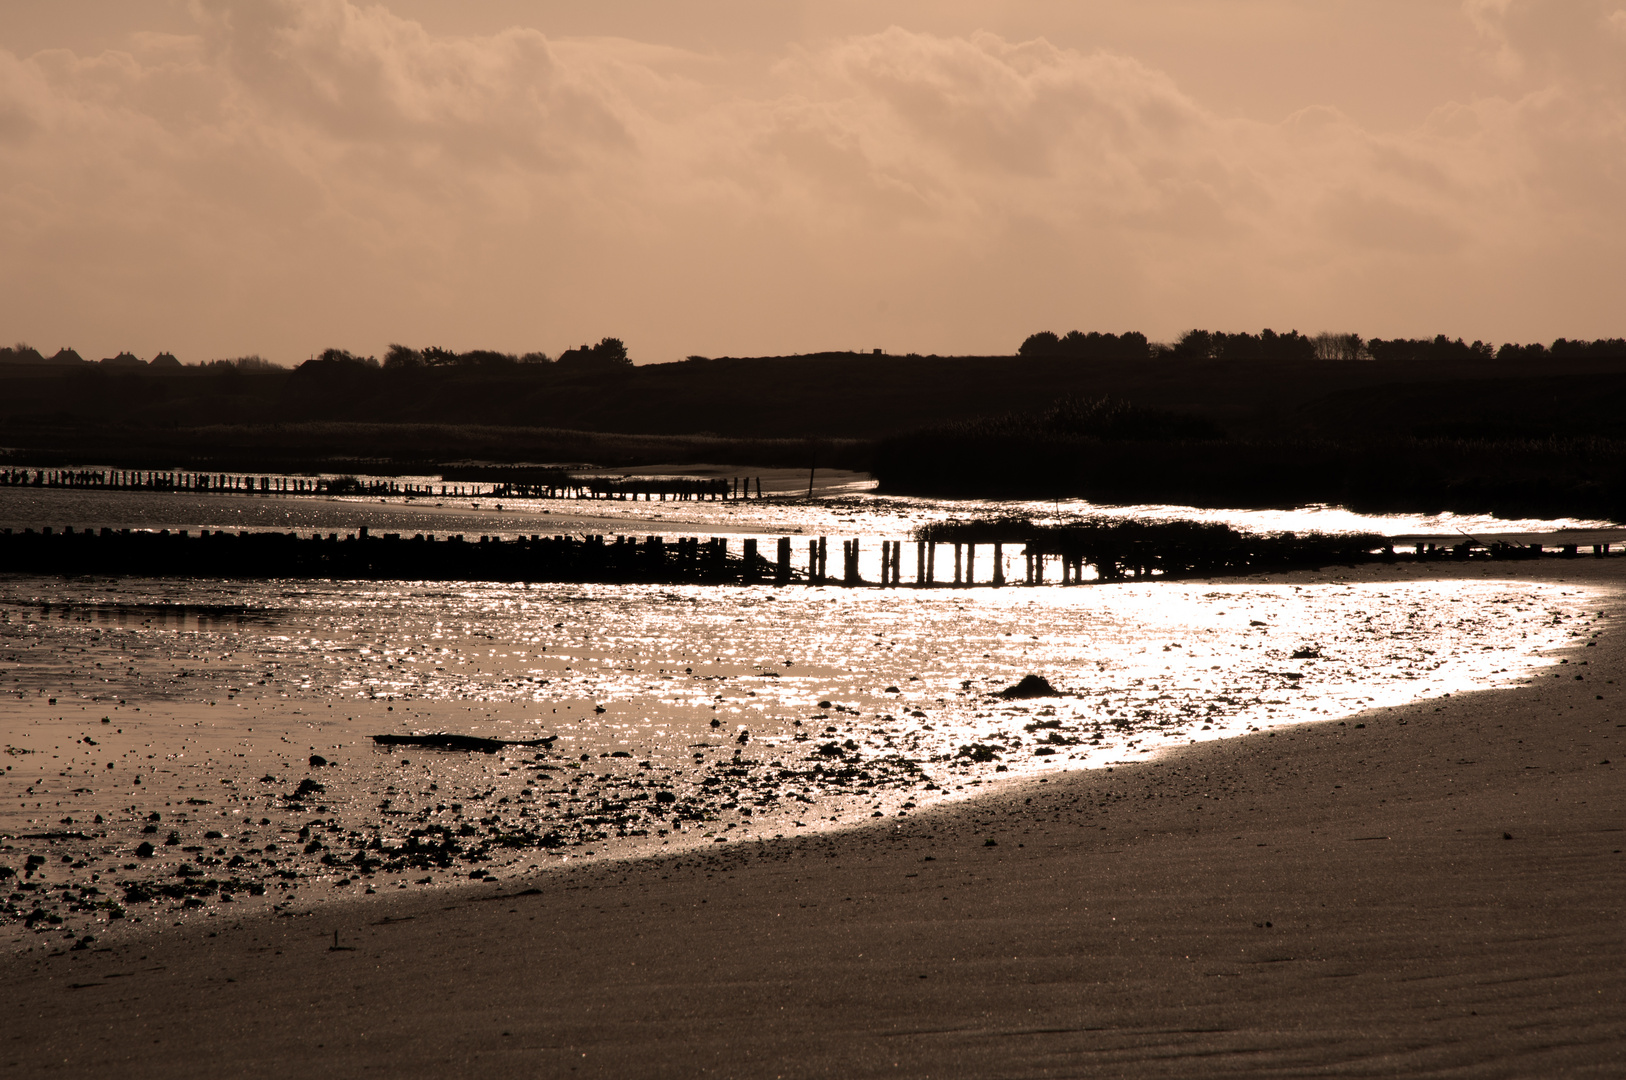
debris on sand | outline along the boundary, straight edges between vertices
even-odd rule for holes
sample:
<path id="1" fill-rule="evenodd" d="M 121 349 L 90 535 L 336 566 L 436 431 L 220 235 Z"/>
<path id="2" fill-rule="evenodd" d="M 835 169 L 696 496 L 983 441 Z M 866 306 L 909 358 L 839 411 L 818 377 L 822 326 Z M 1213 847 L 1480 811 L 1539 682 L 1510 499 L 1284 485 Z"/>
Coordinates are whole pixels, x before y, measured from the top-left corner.
<path id="1" fill-rule="evenodd" d="M 1006 699 L 1025 699 L 1043 697 L 1060 696 L 1060 692 L 1051 685 L 1046 678 L 1032 674 L 1025 676 L 1017 683 L 999 692 L 997 696 Z"/>
<path id="2" fill-rule="evenodd" d="M 433 733 L 421 735 L 380 734 L 372 736 L 373 741 L 380 745 L 404 745 L 458 751 L 494 753 L 506 747 L 549 747 L 556 740 L 557 736 L 531 740 L 502 740 L 444 733 Z"/>

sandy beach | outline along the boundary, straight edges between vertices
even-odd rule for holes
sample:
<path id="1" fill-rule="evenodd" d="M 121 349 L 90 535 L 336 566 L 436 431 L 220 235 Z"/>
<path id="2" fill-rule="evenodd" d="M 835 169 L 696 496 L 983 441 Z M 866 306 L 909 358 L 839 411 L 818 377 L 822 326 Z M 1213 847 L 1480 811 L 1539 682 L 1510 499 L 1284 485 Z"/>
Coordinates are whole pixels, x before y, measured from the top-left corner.
<path id="1" fill-rule="evenodd" d="M 530 879 L 371 897 L 125 937 L 104 947 L 5 959 L 2 1067 L 9 1076 L 203 1076 L 271 1074 L 721 1076 L 1619 1075 L 1626 1065 L 1622 926 L 1626 892 L 1626 710 L 1621 562 L 1580 560 L 1521 565 L 1511 573 L 1608 586 L 1613 596 L 1595 629 L 1525 687 L 1467 694 L 1167 751 L 1140 765 L 1059 774 L 952 805 L 855 829 L 559 869 Z"/>

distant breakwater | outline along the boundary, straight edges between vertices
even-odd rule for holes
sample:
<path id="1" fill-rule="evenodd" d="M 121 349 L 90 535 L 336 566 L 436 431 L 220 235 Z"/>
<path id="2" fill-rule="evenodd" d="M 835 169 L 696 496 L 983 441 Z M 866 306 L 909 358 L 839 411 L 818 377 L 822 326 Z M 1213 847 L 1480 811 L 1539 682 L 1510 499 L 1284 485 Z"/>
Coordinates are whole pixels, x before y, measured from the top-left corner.
<path id="1" fill-rule="evenodd" d="M 371 535 L 366 527 L 348 534 L 200 531 L 32 529 L 0 531 L 0 570 L 22 573 L 107 576 L 732 585 L 777 584 L 909 587 L 1034 586 L 1243 574 L 1375 561 L 1576 556 L 1578 544 L 1559 546 L 1462 543 L 1452 546 L 1419 543 L 1401 552 L 1377 536 L 1251 536 L 1212 524 L 1126 522 L 1066 527 L 997 522 L 941 523 L 921 529 L 913 543 L 913 567 L 905 566 L 903 540 L 880 540 L 879 580 L 866 580 L 860 539 L 842 540 L 839 572 L 830 574 L 828 537 L 808 538 L 803 559 L 789 537 L 778 537 L 771 560 L 759 550 L 757 538 L 745 538 L 737 555 L 726 537 L 664 539 L 660 536 L 497 536 Z M 1593 555 L 1611 555 L 1610 544 L 1596 544 Z"/>
<path id="2" fill-rule="evenodd" d="M 0 468 L 0 487 L 20 487 L 88 490 L 296 496 L 356 496 L 444 498 L 562 498 L 646 501 L 722 501 L 763 497 L 761 478 L 607 477 L 577 476 L 560 469 L 490 469 L 478 471 L 510 476 L 488 483 L 411 483 L 388 479 L 361 480 L 354 476 L 318 477 L 161 470 Z"/>

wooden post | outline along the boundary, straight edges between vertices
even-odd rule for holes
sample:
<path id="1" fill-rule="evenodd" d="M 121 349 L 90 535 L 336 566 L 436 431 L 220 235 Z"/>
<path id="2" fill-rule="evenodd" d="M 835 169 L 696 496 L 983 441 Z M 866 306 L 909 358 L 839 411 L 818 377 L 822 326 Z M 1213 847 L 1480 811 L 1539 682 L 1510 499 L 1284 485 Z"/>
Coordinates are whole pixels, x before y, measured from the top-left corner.
<path id="1" fill-rule="evenodd" d="M 1044 584 L 1044 556 L 1042 552 L 1035 552 L 1033 556 L 1034 579 L 1033 584 L 1037 586 Z"/>
<path id="2" fill-rule="evenodd" d="M 962 544 L 957 541 L 954 545 L 954 576 L 953 583 L 956 587 L 962 585 Z"/>
<path id="3" fill-rule="evenodd" d="M 817 584 L 819 580 L 818 561 L 818 544 L 816 540 L 810 539 L 808 543 L 809 554 L 808 573 L 807 580 L 809 585 Z"/>
<path id="4" fill-rule="evenodd" d="M 994 587 L 1002 587 L 1004 583 L 1002 548 L 1002 542 L 994 542 L 994 565 L 992 583 Z"/>
<path id="5" fill-rule="evenodd" d="M 929 586 L 935 584 L 935 552 L 938 545 L 934 540 L 927 543 L 927 554 L 926 581 Z"/>
<path id="6" fill-rule="evenodd" d="M 777 549 L 776 584 L 784 584 L 789 581 L 791 572 L 791 542 L 789 537 L 783 537 L 778 540 Z"/>
<path id="7" fill-rule="evenodd" d="M 828 552 L 827 537 L 821 536 L 818 540 L 818 576 L 821 583 L 827 580 L 828 576 L 827 556 Z"/>
<path id="8" fill-rule="evenodd" d="M 974 585 L 975 573 L 974 574 L 975 543 L 967 543 L 966 548 L 966 561 L 965 584 L 968 586 Z"/>
<path id="9" fill-rule="evenodd" d="M 882 539 L 881 565 L 880 584 L 883 588 L 887 586 L 889 582 L 890 564 L 890 547 L 891 541 Z"/>

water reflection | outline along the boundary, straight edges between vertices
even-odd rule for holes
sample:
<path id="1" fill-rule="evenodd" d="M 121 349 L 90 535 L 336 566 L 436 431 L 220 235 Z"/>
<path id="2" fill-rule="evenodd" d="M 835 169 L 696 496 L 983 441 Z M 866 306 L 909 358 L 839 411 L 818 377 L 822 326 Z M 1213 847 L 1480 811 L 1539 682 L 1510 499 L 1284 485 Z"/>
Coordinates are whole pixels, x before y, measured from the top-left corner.
<path id="1" fill-rule="evenodd" d="M 1181 519 L 1222 522 L 1244 531 L 1367 532 L 1389 536 L 1529 533 L 1614 527 L 1613 523 L 1578 519 L 1506 520 L 1483 515 L 1429 514 L 1364 515 L 1331 505 L 1265 510 L 1214 510 L 1174 506 L 1101 507 L 1081 500 L 985 502 L 889 497 L 859 492 L 807 501 L 789 496 L 764 500 L 709 502 L 391 497 L 314 497 L 0 487 L 0 522 L 15 528 L 103 528 L 353 531 L 364 525 L 374 532 L 480 533 L 509 536 L 581 531 L 699 535 L 819 535 L 866 538 L 871 542 L 908 536 L 918 525 L 960 517 L 1019 515 L 1044 523 L 1073 521 L 1100 513 L 1156 520 Z M 409 476 L 409 483 L 431 479 Z"/>
<path id="2" fill-rule="evenodd" d="M 118 881 L 131 911 L 165 903 L 166 918 L 230 893 L 285 904 L 312 888 L 403 887 L 474 874 L 531 872 L 561 857 L 778 835 L 909 812 L 1005 778 L 1138 760 L 1160 748 L 1516 680 L 1590 627 L 1597 601 L 1585 588 L 1538 582 L 1482 580 L 1341 580 L 1336 572 L 1274 581 L 1140 582 L 1060 588 L 898 589 L 492 585 L 468 583 L 59 579 L 0 574 L 0 714 L 9 768 L 0 778 L 0 825 L 24 847 L 79 844 L 69 865 L 52 846 L 51 872 L 76 888 Z M 655 513 L 672 536 L 791 531 L 865 538 L 866 576 L 878 577 L 879 539 L 964 510 L 962 505 L 864 496 L 797 504 L 592 504 L 589 509 L 644 535 Z M 82 505 L 52 503 L 50 525 L 93 526 L 104 499 L 150 499 L 136 509 L 175 527 L 217 527 L 214 502 L 328 516 L 319 527 L 347 529 L 418 509 L 246 498 L 102 493 Z M 554 737 L 552 744 L 483 755 L 375 748 L 372 734 L 443 730 L 508 740 Z M 178 837 L 173 851 L 131 860 L 153 813 Z M 998 694 L 1028 673 L 1044 675 L 1062 694 L 1022 702 Z M 109 918 L 83 890 L 52 901 L 73 918 Z M 507 512 L 485 516 L 469 532 L 523 519 Z M 519 532 L 548 531 L 533 503 Z M 1387 532 L 1425 531 L 1418 519 L 1393 520 Z M 1045 506 L 994 506 L 1045 515 Z"/>
<path id="3" fill-rule="evenodd" d="M 1148 582 L 1073 588 L 936 591 L 817 588 L 453 586 L 404 583 L 123 581 L 109 584 L 11 578 L 0 583 L 0 635 L 11 693 L 98 702 L 461 702 L 506 709 L 499 727 L 558 735 L 562 752 L 682 758 L 696 737 L 717 734 L 792 748 L 835 734 L 868 752 L 894 751 L 958 772 L 991 763 L 1024 770 L 1060 761 L 1091 766 L 1131 751 L 1497 682 L 1521 672 L 1534 654 L 1562 643 L 1584 611 L 1584 593 L 1557 585 L 1481 581 L 1291 584 Z M 1066 696 L 1037 703 L 1006 702 L 991 695 L 1030 672 L 1047 676 Z M 976 762 L 961 751 L 972 743 L 996 749 Z"/>

